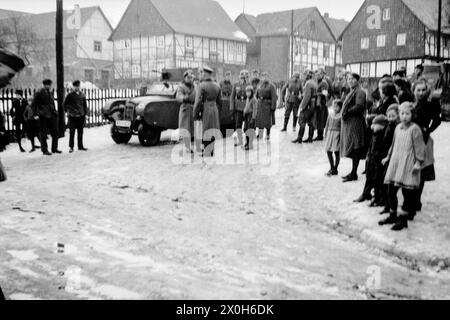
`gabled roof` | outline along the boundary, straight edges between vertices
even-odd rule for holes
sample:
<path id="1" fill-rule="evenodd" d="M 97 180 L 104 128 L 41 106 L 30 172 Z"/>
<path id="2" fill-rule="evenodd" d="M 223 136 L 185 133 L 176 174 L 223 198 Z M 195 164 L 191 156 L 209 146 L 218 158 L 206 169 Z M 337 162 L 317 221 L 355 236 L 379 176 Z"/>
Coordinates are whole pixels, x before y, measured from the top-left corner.
<path id="1" fill-rule="evenodd" d="M 218 2 L 210 0 L 144 0 L 151 3 L 173 32 L 177 33 L 236 41 L 247 42 L 248 38 L 231 19 Z M 131 30 L 135 33 L 137 32 L 142 35 L 152 35 L 152 30 L 145 27 L 144 23 L 140 24 L 134 20 L 130 19 L 125 19 L 130 23 L 134 23 L 133 28 L 123 22 L 127 12 L 125 13 L 111 37 L 112 40 L 116 40 L 126 36 L 125 30 Z M 133 2 L 142 0 L 132 0 L 131 6 Z M 145 10 L 146 6 L 142 6 Z M 128 37 L 132 37 L 131 33 Z"/>
<path id="2" fill-rule="evenodd" d="M 324 15 L 324 19 L 333 33 L 334 37 L 337 39 L 338 39 L 349 23 L 348 21 L 341 19 L 336 19 L 325 16 Z"/>
<path id="3" fill-rule="evenodd" d="M 262 14 L 257 16 L 256 22 L 257 28 L 257 36 L 287 35 L 289 35 L 291 31 L 291 18 L 292 10 L 278 12 Z M 294 10 L 294 29 L 298 26 L 310 15 L 318 8 L 312 7 L 309 8 L 306 8 Z"/>
<path id="4" fill-rule="evenodd" d="M 38 39 L 42 40 L 55 39 L 56 21 L 56 12 L 47 12 L 49 13 L 33 14 L 29 14 L 25 16 L 21 17 L 21 22 L 30 27 L 36 35 Z M 111 30 L 113 29 L 100 7 L 96 6 L 90 7 L 80 8 L 81 16 L 81 28 L 86 23 L 97 10 L 99 10 L 106 20 L 111 28 Z M 72 11 L 64 11 L 63 31 L 64 37 L 74 37 L 78 32 L 78 30 L 72 30 L 67 28 L 67 19 L 72 15 Z"/>
<path id="5" fill-rule="evenodd" d="M 438 31 L 438 0 L 402 0 L 403 2 L 420 21 L 429 29 L 433 31 Z M 444 12 L 449 12 L 443 9 L 443 13 L 442 17 L 443 25 L 445 28 L 444 21 L 446 18 Z M 446 27 L 443 31 L 450 34 L 450 28 Z M 443 7 L 448 6 L 444 0 L 443 2 Z"/>
<path id="6" fill-rule="evenodd" d="M 256 16 L 251 15 L 243 13 L 242 16 L 245 17 L 252 27 L 256 30 L 257 28 L 257 20 Z"/>

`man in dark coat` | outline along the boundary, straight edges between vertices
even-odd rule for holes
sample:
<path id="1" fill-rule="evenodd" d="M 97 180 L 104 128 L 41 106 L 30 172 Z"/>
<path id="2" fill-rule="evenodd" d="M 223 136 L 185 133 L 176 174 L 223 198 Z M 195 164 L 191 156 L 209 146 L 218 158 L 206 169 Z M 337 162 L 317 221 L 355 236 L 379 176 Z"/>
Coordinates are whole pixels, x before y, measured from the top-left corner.
<path id="1" fill-rule="evenodd" d="M 246 80 L 246 74 L 245 70 L 241 70 L 239 78 L 239 82 L 233 85 L 232 92 L 230 98 L 230 110 L 233 114 L 233 117 L 235 121 L 235 128 L 234 128 L 237 133 L 238 137 L 238 142 L 234 144 L 236 148 L 237 147 L 243 145 L 243 133 L 242 128 L 244 121 L 244 116 L 243 112 L 245 108 L 246 102 L 246 93 L 245 89 L 249 84 Z"/>
<path id="2" fill-rule="evenodd" d="M 342 116 L 341 139 L 341 153 L 343 157 L 352 158 L 352 169 L 351 173 L 343 178 L 343 182 L 356 181 L 358 178 L 357 171 L 360 161 L 365 158 L 367 154 L 365 137 L 366 133 L 366 122 L 365 118 L 366 108 L 366 94 L 359 84 L 360 78 L 359 74 L 353 73 L 348 76 L 348 82 L 351 89 L 345 100 L 343 105 Z"/>
<path id="3" fill-rule="evenodd" d="M 84 127 L 88 110 L 87 103 L 85 95 L 81 92 L 80 85 L 80 81 L 77 80 L 73 82 L 73 91 L 68 94 L 64 102 L 64 109 L 68 116 L 70 134 L 69 143 L 70 153 L 73 153 L 74 149 L 74 142 L 75 132 L 77 132 L 77 138 L 78 150 L 83 151 L 89 150 L 85 148 L 83 142 L 83 135 Z"/>
<path id="4" fill-rule="evenodd" d="M 219 85 L 218 85 L 212 81 L 212 76 L 213 70 L 210 68 L 205 66 L 203 69 L 203 81 L 196 90 L 196 96 L 194 106 L 194 119 L 202 121 L 203 135 L 203 143 L 205 148 L 203 154 L 204 157 L 214 156 L 214 143 L 217 137 L 221 137 L 220 127 L 219 108 L 222 102 L 221 97 L 221 91 Z"/>
<path id="5" fill-rule="evenodd" d="M 58 150 L 58 114 L 55 106 L 53 94 L 51 90 L 52 85 L 52 81 L 48 79 L 43 81 L 43 88 L 37 92 L 35 96 L 32 104 L 36 109 L 39 117 L 41 144 L 41 149 L 44 155 L 49 156 L 53 154 L 48 151 L 47 136 L 48 132 L 52 137 L 52 152 L 57 154 L 61 154 L 62 152 Z"/>
<path id="6" fill-rule="evenodd" d="M 302 90 L 302 84 L 300 78 L 300 73 L 295 72 L 290 80 L 286 84 L 282 89 L 281 93 L 282 99 L 285 99 L 285 117 L 283 129 L 282 128 L 281 132 L 286 132 L 290 117 L 291 113 L 293 113 L 293 127 L 294 131 L 296 130 L 297 118 L 298 113 L 301 100 Z"/>
<path id="7" fill-rule="evenodd" d="M 21 143 L 23 132 L 25 129 L 25 121 L 23 115 L 26 108 L 29 102 L 23 97 L 23 90 L 16 90 L 14 99 L 12 101 L 12 107 L 10 111 L 10 114 L 13 120 L 13 124 L 15 128 L 15 133 L 17 142 L 21 152 L 25 152 L 24 148 L 23 148 Z"/>
<path id="8" fill-rule="evenodd" d="M 278 98 L 275 85 L 270 81 L 268 72 L 263 72 L 262 75 L 261 82 L 257 91 L 258 103 L 258 110 L 256 120 L 256 128 L 259 128 L 259 137 L 262 137 L 262 131 L 266 128 L 266 140 L 270 140 L 271 127 L 272 127 Z"/>
<path id="9" fill-rule="evenodd" d="M 10 82 L 14 76 L 24 68 L 25 68 L 25 64 L 22 58 L 11 52 L 7 50 L 0 48 L 0 90 L 10 84 Z M 5 118 L 2 112 L 0 110 L 0 153 L 5 148 L 8 142 L 5 127 Z M 8 180 L 7 179 L 6 173 L 0 160 L 0 182 Z"/>
<path id="10" fill-rule="evenodd" d="M 328 109 L 327 105 L 329 90 L 330 90 L 329 85 L 325 78 L 326 75 L 323 69 L 319 69 L 316 73 L 317 89 L 317 103 L 315 111 L 315 124 L 317 131 L 317 138 L 313 141 L 323 141 L 324 137 L 323 136 L 325 127 L 328 116 Z"/>
<path id="11" fill-rule="evenodd" d="M 291 142 L 296 143 L 302 143 L 304 142 L 309 143 L 313 142 L 314 129 L 313 122 L 314 114 L 314 110 L 316 105 L 317 95 L 317 87 L 316 83 L 313 78 L 315 74 L 309 70 L 305 70 L 305 84 L 303 90 L 303 98 L 300 105 L 298 117 L 299 121 L 300 128 L 297 139 Z M 305 132 L 306 126 L 308 124 L 309 130 L 308 138 L 306 140 L 302 140 Z"/>

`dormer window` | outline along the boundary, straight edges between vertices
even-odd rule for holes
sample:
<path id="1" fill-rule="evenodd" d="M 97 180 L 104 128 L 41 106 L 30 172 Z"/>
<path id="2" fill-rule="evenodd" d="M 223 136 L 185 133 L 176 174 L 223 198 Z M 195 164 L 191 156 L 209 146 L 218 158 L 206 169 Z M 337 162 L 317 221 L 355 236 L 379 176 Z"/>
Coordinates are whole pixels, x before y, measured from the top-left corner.
<path id="1" fill-rule="evenodd" d="M 383 11 L 383 21 L 389 21 L 390 19 L 390 8 L 385 8 Z"/>

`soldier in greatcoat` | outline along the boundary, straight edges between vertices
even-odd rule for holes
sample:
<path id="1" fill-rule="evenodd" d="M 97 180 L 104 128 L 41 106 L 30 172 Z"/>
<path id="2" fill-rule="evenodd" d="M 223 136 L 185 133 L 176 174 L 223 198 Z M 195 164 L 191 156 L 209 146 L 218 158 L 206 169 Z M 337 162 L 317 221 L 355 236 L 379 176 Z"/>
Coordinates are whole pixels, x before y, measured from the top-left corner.
<path id="1" fill-rule="evenodd" d="M 300 105 L 298 117 L 299 121 L 300 128 L 297 139 L 291 142 L 296 143 L 302 143 L 304 142 L 309 143 L 313 143 L 314 128 L 313 124 L 314 116 L 314 112 L 316 104 L 317 96 L 317 87 L 316 83 L 313 78 L 315 74 L 309 70 L 305 70 L 305 79 L 306 81 L 303 90 L 303 98 Z M 306 140 L 302 140 L 305 132 L 306 126 L 307 124 L 309 128 L 308 138 Z"/>
<path id="2" fill-rule="evenodd" d="M 325 78 L 325 73 L 323 69 L 319 69 L 316 73 L 317 91 L 317 102 L 315 112 L 315 126 L 317 130 L 317 138 L 313 141 L 324 141 L 324 130 L 328 116 L 328 108 L 327 104 L 329 91 L 330 90 L 329 85 Z"/>
<path id="3" fill-rule="evenodd" d="M 300 78 L 300 73 L 295 72 L 292 77 L 285 85 L 282 89 L 281 93 L 282 99 L 285 99 L 285 116 L 283 129 L 280 131 L 284 132 L 288 130 L 287 129 L 291 113 L 293 113 L 293 127 L 294 131 L 296 130 L 297 118 L 299 107 L 301 101 L 302 91 L 302 84 Z"/>
<path id="4" fill-rule="evenodd" d="M 187 70 L 184 74 L 184 79 L 181 84 L 177 89 L 176 100 L 181 104 L 179 114 L 179 123 L 180 139 L 184 142 L 187 153 L 192 153 L 191 143 L 194 141 L 194 123 L 193 108 L 195 101 L 195 97 L 196 91 L 193 82 L 194 76 L 192 70 Z"/>
<path id="5" fill-rule="evenodd" d="M 237 134 L 239 142 L 235 143 L 235 147 L 242 146 L 243 144 L 243 133 L 242 128 L 244 121 L 244 114 L 243 112 L 245 108 L 246 102 L 246 88 L 249 84 L 246 79 L 246 74 L 245 70 L 241 70 L 239 77 L 239 81 L 233 85 L 232 92 L 230 98 L 230 111 L 233 113 L 233 117 L 235 121 L 235 125 L 234 129 Z"/>
<path id="6" fill-rule="evenodd" d="M 274 111 L 275 113 L 277 102 L 277 94 L 275 85 L 270 81 L 269 76 L 267 72 L 263 72 L 261 76 L 261 82 L 257 92 L 258 102 L 258 112 L 256 120 L 256 127 L 260 130 L 259 134 L 260 138 L 263 134 L 261 133 L 265 128 L 267 133 L 266 138 L 267 140 L 271 140 L 270 139 L 271 128 L 273 124 Z"/>
<path id="7" fill-rule="evenodd" d="M 196 96 L 194 106 L 194 119 L 202 121 L 203 133 L 203 143 L 205 148 L 202 156 L 214 156 L 214 143 L 217 137 L 221 137 L 220 126 L 219 108 L 222 102 L 221 95 L 221 91 L 219 85 L 212 81 L 212 76 L 213 70 L 210 68 L 205 66 L 203 69 L 203 81 L 199 86 L 196 92 Z"/>

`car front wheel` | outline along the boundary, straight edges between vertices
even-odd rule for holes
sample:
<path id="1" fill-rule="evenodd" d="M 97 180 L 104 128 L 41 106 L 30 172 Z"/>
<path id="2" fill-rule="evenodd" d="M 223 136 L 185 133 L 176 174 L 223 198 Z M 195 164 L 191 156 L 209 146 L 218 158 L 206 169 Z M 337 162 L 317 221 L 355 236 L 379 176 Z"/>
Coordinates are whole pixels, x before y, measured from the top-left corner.
<path id="1" fill-rule="evenodd" d="M 111 127 L 111 136 L 113 140 L 116 144 L 127 144 L 130 140 L 132 136 L 132 133 L 125 133 L 119 132 L 114 124 Z"/>
<path id="2" fill-rule="evenodd" d="M 153 127 L 142 124 L 139 126 L 138 133 L 138 137 L 140 142 L 142 146 L 147 147 L 151 146 L 155 146 L 160 142 L 161 132 L 162 131 L 157 128 Z"/>

